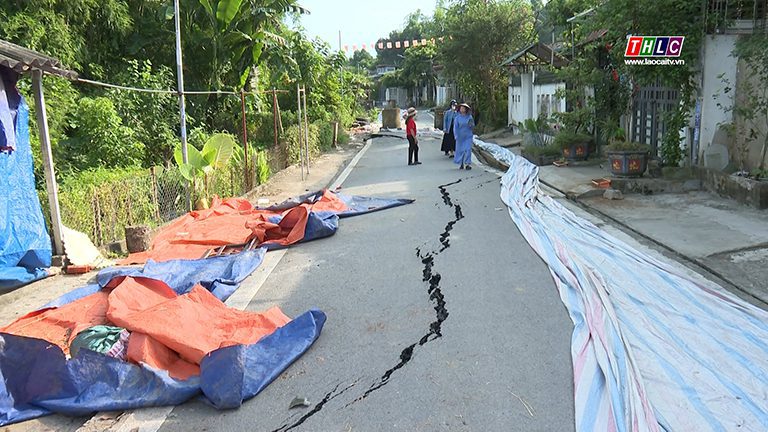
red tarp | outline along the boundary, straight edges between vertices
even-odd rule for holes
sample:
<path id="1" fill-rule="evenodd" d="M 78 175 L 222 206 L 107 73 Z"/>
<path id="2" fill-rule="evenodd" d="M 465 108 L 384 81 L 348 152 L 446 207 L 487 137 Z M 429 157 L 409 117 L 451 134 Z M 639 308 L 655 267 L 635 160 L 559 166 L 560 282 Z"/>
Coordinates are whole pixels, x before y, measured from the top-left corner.
<path id="1" fill-rule="evenodd" d="M 304 238 L 309 213 L 325 211 L 338 213 L 348 209 L 347 205 L 332 192 L 326 190 L 320 199 L 312 204 L 304 203 L 282 212 L 256 209 L 246 199 L 234 198 L 223 200 L 215 199 L 210 209 L 191 212 L 177 219 L 161 230 L 154 239 L 149 250 L 145 252 L 132 254 L 120 264 L 136 264 L 143 263 L 150 259 L 161 262 L 173 259 L 197 259 L 202 257 L 207 250 L 223 245 L 248 243 L 251 239 L 257 238 L 259 244 L 266 242 L 285 246 L 299 242 Z M 268 220 L 274 217 L 282 218 L 278 224 Z"/>
<path id="2" fill-rule="evenodd" d="M 172 377 L 182 379 L 199 374 L 199 365 L 205 355 L 219 348 L 242 344 L 252 344 L 291 321 L 277 306 L 261 314 L 229 308 L 199 284 L 186 294 L 178 295 L 163 282 L 153 279 L 125 277 L 117 279 L 103 290 L 58 308 L 47 309 L 30 313 L 4 328 L 0 332 L 43 339 L 55 344 L 68 354 L 70 341 L 81 331 L 94 325 L 111 324 L 126 328 L 132 332 L 129 340 L 127 357 L 130 361 L 146 363 L 157 368 L 168 370 Z"/>

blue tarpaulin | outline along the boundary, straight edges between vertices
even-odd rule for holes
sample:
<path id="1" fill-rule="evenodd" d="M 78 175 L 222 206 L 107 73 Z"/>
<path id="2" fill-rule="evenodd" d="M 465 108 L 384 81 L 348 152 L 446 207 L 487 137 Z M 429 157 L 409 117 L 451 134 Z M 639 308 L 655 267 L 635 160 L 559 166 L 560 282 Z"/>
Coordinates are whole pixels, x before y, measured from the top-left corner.
<path id="1" fill-rule="evenodd" d="M 25 101 L 15 88 L 18 75 L 10 69 L 0 66 L 0 147 L 6 149 L 0 153 L 0 293 L 47 276 L 45 269 L 51 265 L 51 241 L 48 233 L 35 186 L 32 154 L 29 139 L 29 112 Z"/>
<path id="2" fill-rule="evenodd" d="M 129 409 L 143 407 L 180 404 L 201 393 L 209 403 L 221 409 L 238 407 L 244 400 L 255 396 L 310 347 L 320 333 L 327 317 L 320 310 L 309 310 L 255 344 L 230 346 L 213 351 L 201 363 L 200 375 L 186 380 L 172 379 L 167 372 L 144 365 L 137 365 L 81 349 L 73 359 L 67 360 L 59 347 L 47 341 L 0 333 L 0 426 L 26 420 L 55 412 L 70 415 L 84 415 L 96 411 Z M 94 293 L 118 276 L 138 276 L 157 279 L 166 283 L 178 294 L 188 293 L 194 284 L 199 283 L 224 301 L 262 262 L 266 250 L 262 248 L 234 255 L 196 260 L 176 260 L 159 263 L 150 261 L 143 268 L 119 267 L 102 270 L 97 277 L 97 283 L 77 289 L 50 303 L 45 307 L 58 307 Z"/>

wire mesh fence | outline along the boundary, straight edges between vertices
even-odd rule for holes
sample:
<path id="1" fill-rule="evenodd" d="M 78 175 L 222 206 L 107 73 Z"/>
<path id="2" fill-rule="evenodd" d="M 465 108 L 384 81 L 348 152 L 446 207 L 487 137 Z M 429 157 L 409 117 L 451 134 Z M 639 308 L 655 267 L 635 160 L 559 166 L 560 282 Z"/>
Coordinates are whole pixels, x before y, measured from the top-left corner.
<path id="1" fill-rule="evenodd" d="M 65 226 L 86 233 L 98 246 L 124 239 L 125 226 L 144 225 L 155 227 L 174 219 L 188 211 L 186 182 L 176 168 L 155 167 L 151 169 L 131 172 L 127 175 L 105 180 L 96 184 L 81 188 L 62 188 L 59 195 L 62 221 Z M 40 199 L 45 215 L 49 218 L 49 211 L 46 191 L 40 191 Z"/>

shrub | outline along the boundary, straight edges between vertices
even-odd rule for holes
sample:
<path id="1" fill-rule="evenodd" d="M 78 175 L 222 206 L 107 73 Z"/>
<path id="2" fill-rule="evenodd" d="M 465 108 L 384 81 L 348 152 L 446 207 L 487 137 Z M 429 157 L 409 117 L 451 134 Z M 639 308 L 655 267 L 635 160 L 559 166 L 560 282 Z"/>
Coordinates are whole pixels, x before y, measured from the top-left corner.
<path id="1" fill-rule="evenodd" d="M 522 152 L 526 155 L 533 157 L 544 156 L 552 156 L 556 157 L 558 156 L 562 156 L 562 151 L 560 147 L 554 144 L 542 147 L 536 146 L 529 146 L 523 147 Z"/>
<path id="2" fill-rule="evenodd" d="M 144 158 L 145 145 L 136 138 L 133 130 L 124 125 L 111 100 L 104 97 L 96 98 L 81 98 L 78 104 L 77 112 L 72 121 L 74 130 L 70 138 L 63 142 L 62 150 L 71 165 L 79 170 L 101 167 L 127 167 L 140 165 Z"/>
<path id="3" fill-rule="evenodd" d="M 567 130 L 563 130 L 556 135 L 554 139 L 554 144 L 559 148 L 564 150 L 569 148 L 573 145 L 580 144 L 587 144 L 592 141 L 592 137 L 588 135 L 584 134 L 575 133 Z"/>

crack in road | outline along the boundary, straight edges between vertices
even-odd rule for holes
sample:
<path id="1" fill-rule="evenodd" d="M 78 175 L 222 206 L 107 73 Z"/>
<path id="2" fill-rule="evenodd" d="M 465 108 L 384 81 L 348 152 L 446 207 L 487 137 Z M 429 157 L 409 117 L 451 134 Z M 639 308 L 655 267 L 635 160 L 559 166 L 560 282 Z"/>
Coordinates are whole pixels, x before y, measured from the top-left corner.
<path id="1" fill-rule="evenodd" d="M 454 209 L 454 219 L 446 224 L 444 232 L 440 234 L 439 240 L 442 247 L 438 250 L 423 254 L 420 246 L 416 250 L 416 255 L 421 261 L 424 266 L 422 274 L 422 282 L 429 282 L 427 291 L 430 301 L 434 302 L 434 307 L 436 318 L 429 326 L 429 330 L 419 341 L 408 346 L 401 351 L 398 363 L 382 375 L 378 382 L 374 383 L 363 395 L 353 400 L 340 409 L 346 408 L 366 398 L 372 393 L 388 384 L 391 377 L 395 372 L 405 366 L 413 357 L 414 351 L 417 347 L 442 337 L 442 324 L 449 315 L 440 285 L 442 278 L 441 274 L 434 271 L 434 258 L 450 247 L 450 233 L 456 223 L 464 217 L 461 206 L 453 202 L 448 192 L 447 187 L 461 183 L 462 179 L 438 187 L 445 205 Z M 308 412 L 291 425 L 287 423 L 271 432 L 285 432 L 293 429 L 301 425 L 308 419 L 322 410 L 327 403 L 343 394 L 357 384 L 358 380 L 339 391 L 341 384 L 337 384 L 329 393 Z"/>
<path id="2" fill-rule="evenodd" d="M 308 412 L 296 421 L 290 425 L 286 423 L 271 432 L 285 432 L 294 429 L 304 423 L 308 419 L 322 410 L 326 403 L 340 396 L 357 384 L 359 380 L 358 380 L 339 391 L 340 383 L 335 386 L 334 389 L 327 393 L 323 399 L 319 402 Z"/>
<path id="3" fill-rule="evenodd" d="M 372 385 L 363 395 L 349 403 L 345 407 L 349 406 L 366 398 L 372 393 L 388 384 L 393 373 L 403 367 L 412 359 L 415 348 L 442 337 L 442 324 L 449 315 L 440 285 L 442 278 L 441 274 L 434 271 L 434 261 L 435 257 L 450 247 L 450 233 L 456 223 L 464 217 L 460 204 L 454 204 L 446 188 L 460 183 L 462 179 L 453 182 L 438 186 L 443 202 L 448 206 L 454 208 L 455 219 L 447 223 L 444 232 L 440 234 L 439 239 L 442 246 L 439 250 L 423 254 L 420 247 L 416 249 L 416 255 L 424 265 L 422 281 L 428 282 L 428 292 L 430 301 L 434 302 L 434 308 L 437 319 L 429 325 L 429 331 L 416 343 L 410 345 L 403 349 L 400 355 L 400 361 L 392 368 L 386 371 L 377 382 Z"/>

